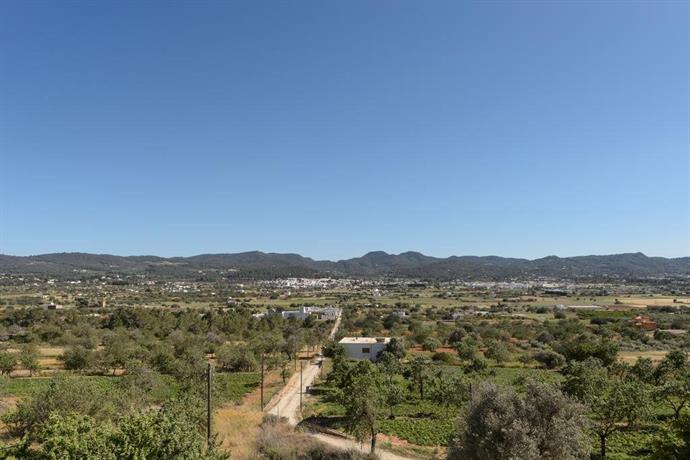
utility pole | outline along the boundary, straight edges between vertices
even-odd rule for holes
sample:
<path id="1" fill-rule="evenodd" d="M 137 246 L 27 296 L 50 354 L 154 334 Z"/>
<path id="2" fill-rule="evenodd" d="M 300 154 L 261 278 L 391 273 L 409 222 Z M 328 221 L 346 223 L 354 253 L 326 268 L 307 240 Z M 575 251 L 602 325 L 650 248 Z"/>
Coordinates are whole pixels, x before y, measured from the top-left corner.
<path id="1" fill-rule="evenodd" d="M 300 413 L 302 412 L 303 402 L 302 404 L 303 395 L 302 397 L 303 389 L 302 383 L 303 375 L 303 363 L 301 359 L 300 362 L 300 386 L 299 390 L 300 400 Z"/>
<path id="2" fill-rule="evenodd" d="M 212 383 L 213 373 L 212 364 L 209 362 L 207 365 L 207 443 L 209 450 L 211 447 L 211 441 L 212 437 L 211 433 L 212 425 Z"/>
<path id="3" fill-rule="evenodd" d="M 261 382 L 260 399 L 261 411 L 263 411 L 264 407 L 264 354 L 262 351 L 261 360 Z"/>

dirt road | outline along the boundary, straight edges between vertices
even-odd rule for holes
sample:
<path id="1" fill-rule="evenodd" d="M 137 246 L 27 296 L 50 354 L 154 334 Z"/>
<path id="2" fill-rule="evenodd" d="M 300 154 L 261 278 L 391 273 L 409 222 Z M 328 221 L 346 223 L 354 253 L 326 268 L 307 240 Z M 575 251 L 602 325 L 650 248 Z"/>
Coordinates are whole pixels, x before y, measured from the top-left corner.
<path id="1" fill-rule="evenodd" d="M 307 387 L 312 385 L 319 373 L 323 357 L 319 357 L 303 365 L 301 387 L 300 383 L 300 373 L 296 372 L 290 379 L 281 392 L 269 401 L 266 412 L 288 419 L 289 423 L 294 426 L 298 424 L 301 419 L 300 408 L 300 394 L 304 392 Z M 319 433 L 310 433 L 314 437 L 327 444 L 345 450 L 354 450 L 369 453 L 369 444 L 361 444 L 350 439 Z M 381 460 L 413 460 L 409 457 L 405 457 L 377 448 L 377 454 Z M 328 338 L 333 339 L 340 325 L 341 318 L 338 317 Z"/>
<path id="2" fill-rule="evenodd" d="M 311 435 L 326 444 L 344 450 L 352 450 L 364 453 L 369 453 L 370 448 L 368 443 L 358 443 L 350 439 L 318 433 L 312 433 Z M 380 460 L 414 460 L 414 458 L 401 456 L 379 448 L 375 451 Z"/>
<path id="3" fill-rule="evenodd" d="M 286 417 L 291 425 L 297 425 L 301 419 L 300 412 L 300 396 L 308 386 L 312 385 L 318 374 L 323 361 L 323 357 L 319 357 L 303 365 L 302 375 L 301 379 L 302 383 L 300 388 L 300 371 L 296 372 L 290 379 L 285 386 L 267 405 L 267 412 L 282 417 Z M 340 325 L 341 318 L 339 315 L 329 335 L 329 339 L 333 339 Z"/>

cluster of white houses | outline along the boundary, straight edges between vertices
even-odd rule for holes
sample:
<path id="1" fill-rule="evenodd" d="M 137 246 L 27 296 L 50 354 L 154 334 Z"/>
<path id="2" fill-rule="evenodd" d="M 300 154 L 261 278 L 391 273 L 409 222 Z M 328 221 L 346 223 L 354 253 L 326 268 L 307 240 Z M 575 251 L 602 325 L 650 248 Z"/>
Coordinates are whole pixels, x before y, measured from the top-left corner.
<path id="1" fill-rule="evenodd" d="M 339 345 L 344 349 L 346 357 L 350 359 L 356 359 L 360 360 L 367 359 L 373 361 L 377 361 L 379 353 L 383 351 L 391 340 L 389 337 L 345 337 L 339 341 Z"/>
<path id="2" fill-rule="evenodd" d="M 341 315 L 341 309 L 330 305 L 325 307 L 307 306 L 301 306 L 299 310 L 282 311 L 281 314 L 285 319 L 292 317 L 304 320 L 311 315 L 316 315 L 319 319 L 328 320 L 335 320 Z"/>
<path id="3" fill-rule="evenodd" d="M 302 306 L 297 310 L 292 310 L 280 311 L 270 310 L 267 312 L 253 314 L 252 317 L 259 318 L 272 315 L 281 315 L 284 319 L 294 318 L 304 320 L 313 314 L 317 319 L 326 320 L 335 320 L 340 316 L 342 311 L 340 308 L 329 305 L 324 307 L 308 306 Z"/>

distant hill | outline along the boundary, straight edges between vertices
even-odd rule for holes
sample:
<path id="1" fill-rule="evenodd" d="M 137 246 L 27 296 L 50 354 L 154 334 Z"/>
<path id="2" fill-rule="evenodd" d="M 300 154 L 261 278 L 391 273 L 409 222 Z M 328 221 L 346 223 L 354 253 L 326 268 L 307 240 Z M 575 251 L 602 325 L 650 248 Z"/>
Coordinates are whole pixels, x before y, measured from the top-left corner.
<path id="1" fill-rule="evenodd" d="M 216 274 L 249 278 L 333 276 L 357 276 L 362 277 L 385 276 L 443 279 L 501 279 L 536 276 L 563 278 L 596 277 L 622 277 L 629 278 L 675 276 L 690 276 L 690 257 L 678 258 L 649 257 L 641 253 L 634 253 L 598 256 L 594 255 L 562 258 L 553 256 L 533 260 L 497 257 L 453 256 L 446 258 L 431 257 L 417 252 L 407 252 L 396 255 L 381 251 L 371 252 L 361 257 L 337 261 L 318 261 L 295 254 L 265 253 L 258 251 L 230 254 L 204 254 L 190 257 L 122 256 L 80 253 L 58 253 L 23 257 L 0 255 L 0 273 L 29 274 L 44 276 L 74 278 L 116 273 L 133 275 L 142 274 L 153 276 L 191 278 Z"/>

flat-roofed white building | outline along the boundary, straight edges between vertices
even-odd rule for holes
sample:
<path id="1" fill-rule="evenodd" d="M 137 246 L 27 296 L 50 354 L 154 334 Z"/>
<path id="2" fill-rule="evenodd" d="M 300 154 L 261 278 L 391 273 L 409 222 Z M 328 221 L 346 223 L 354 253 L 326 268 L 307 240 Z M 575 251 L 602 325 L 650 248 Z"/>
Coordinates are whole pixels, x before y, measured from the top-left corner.
<path id="1" fill-rule="evenodd" d="M 281 315 L 284 319 L 295 318 L 300 320 L 304 320 L 312 313 L 308 308 L 303 306 L 299 310 L 287 311 L 281 311 Z"/>
<path id="2" fill-rule="evenodd" d="M 375 362 L 379 353 L 385 349 L 386 345 L 390 342 L 390 338 L 386 337 L 345 337 L 338 342 L 344 348 L 346 357 L 352 359 L 368 359 Z"/>

